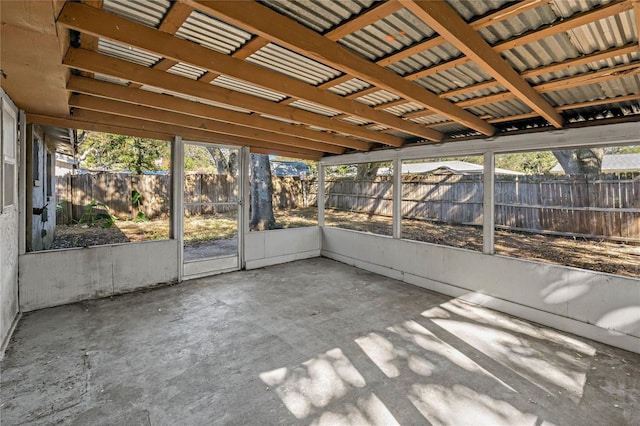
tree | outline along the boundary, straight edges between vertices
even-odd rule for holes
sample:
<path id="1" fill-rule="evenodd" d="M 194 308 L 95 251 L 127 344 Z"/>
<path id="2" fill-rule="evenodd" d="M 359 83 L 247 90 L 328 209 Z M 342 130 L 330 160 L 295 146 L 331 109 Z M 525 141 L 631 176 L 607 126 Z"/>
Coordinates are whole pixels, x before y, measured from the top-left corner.
<path id="1" fill-rule="evenodd" d="M 81 141 L 78 148 L 78 158 L 82 167 L 98 168 L 104 170 L 129 170 L 139 174 L 143 171 L 156 171 L 168 168 L 170 152 L 170 147 L 168 142 L 122 135 L 94 132 L 85 132 L 80 137 Z"/>
<path id="2" fill-rule="evenodd" d="M 553 154 L 549 151 L 535 151 L 533 152 L 529 152 L 506 154 L 500 154 L 496 155 L 496 167 L 505 169 L 517 171 L 528 174 L 541 174 L 546 173 L 554 167 L 557 162 Z"/>
<path id="3" fill-rule="evenodd" d="M 251 212 L 250 229 L 255 230 L 265 230 L 274 229 L 276 226 L 275 218 L 273 212 L 272 198 L 273 194 L 273 185 L 269 159 L 268 155 L 251 154 Z"/>

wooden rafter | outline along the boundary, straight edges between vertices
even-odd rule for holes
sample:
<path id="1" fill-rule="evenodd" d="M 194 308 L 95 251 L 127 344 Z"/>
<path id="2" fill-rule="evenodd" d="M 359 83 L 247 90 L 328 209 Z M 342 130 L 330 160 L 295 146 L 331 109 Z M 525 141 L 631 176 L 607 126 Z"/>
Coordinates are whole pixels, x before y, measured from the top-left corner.
<path id="1" fill-rule="evenodd" d="M 533 69 L 520 73 L 521 78 L 530 78 L 560 70 L 566 69 L 583 65 L 618 56 L 630 54 L 638 51 L 638 46 L 635 44 L 608 49 L 565 61 Z M 448 98 L 470 93 L 476 91 L 483 90 L 500 84 L 494 80 L 484 82 L 470 86 L 445 92 L 438 96 Z"/>
<path id="2" fill-rule="evenodd" d="M 72 95 L 69 101 L 69 105 L 74 108 L 84 109 L 140 119 L 165 123 L 218 134 L 223 134 L 258 140 L 266 141 L 279 146 L 282 145 L 338 154 L 344 152 L 344 148 L 333 145 L 307 140 L 303 140 L 296 137 L 276 133 L 263 130 L 250 128 L 198 117 L 117 101 L 85 95 Z"/>
<path id="3" fill-rule="evenodd" d="M 618 14 L 630 9 L 630 4 L 628 0 L 618 0 L 596 9 L 575 15 L 564 20 L 558 23 L 552 23 L 541 29 L 537 29 L 498 43 L 491 47 L 498 53 L 541 39 L 614 15 Z M 405 76 L 408 80 L 414 80 L 426 77 L 447 70 L 452 69 L 463 64 L 471 61 L 471 59 L 463 56 Z M 409 55 L 402 57 L 399 52 L 398 56 L 394 58 L 390 57 L 385 60 L 391 60 L 391 62 L 384 62 L 385 66 L 409 56 L 416 54 L 434 47 L 439 44 L 434 41 L 427 45 L 426 41 L 423 49 L 420 44 L 412 46 L 413 50 Z M 536 4 L 536 8 L 541 4 Z"/>
<path id="4" fill-rule="evenodd" d="M 86 50 L 70 48 L 64 59 L 63 64 L 70 67 L 88 71 L 97 72 L 114 77 L 142 84 L 156 87 L 173 92 L 180 93 L 261 113 L 281 117 L 289 120 L 349 134 L 374 142 L 395 146 L 400 146 L 404 142 L 401 138 L 372 131 L 344 123 L 336 122 L 326 117 L 296 108 L 279 104 L 253 96 L 179 76 L 146 67 Z"/>
<path id="5" fill-rule="evenodd" d="M 414 135 L 436 141 L 442 139 L 442 134 L 414 123 L 408 123 L 396 116 L 375 110 L 358 102 L 352 101 L 314 87 L 298 80 L 279 73 L 212 50 L 111 14 L 76 3 L 67 3 L 58 18 L 58 24 L 80 31 L 97 35 L 152 52 L 166 58 L 195 65 L 209 71 L 226 75 L 263 87 L 281 92 L 296 98 L 303 99 L 395 128 Z"/>
<path id="6" fill-rule="evenodd" d="M 506 63 L 477 32 L 473 29 L 449 6 L 445 2 L 417 1 L 404 3 L 414 14 L 422 19 L 432 28 L 491 75 L 519 99 L 541 115 L 557 128 L 563 127 L 563 119 L 546 100 L 541 97 L 528 83 L 523 80 L 517 72 Z"/>
<path id="7" fill-rule="evenodd" d="M 174 2 L 159 25 L 158 30 L 171 34 L 175 34 L 192 13 L 194 9 L 183 3 Z M 163 58 L 160 61 L 153 65 L 153 68 L 165 71 L 175 66 L 179 62 L 172 59 Z M 140 85 L 134 84 L 133 87 L 140 87 Z"/>
<path id="8" fill-rule="evenodd" d="M 274 132 L 338 146 L 364 151 L 370 150 L 370 143 L 325 132 L 311 130 L 304 127 L 264 118 L 258 115 L 239 112 L 156 93 L 96 80 L 71 75 L 67 88 L 74 93 L 79 93 L 132 103 L 150 107 L 238 125 L 258 129 Z"/>
<path id="9" fill-rule="evenodd" d="M 231 135 L 213 133 L 201 130 L 152 121 L 100 112 L 79 109 L 74 112 L 73 118 L 88 122 L 94 122 L 102 125 L 116 122 L 120 125 L 128 128 L 139 129 L 152 130 L 172 135 L 180 135 L 184 139 L 212 143 L 256 147 L 264 149 L 270 149 L 272 154 L 276 154 L 283 151 L 290 152 L 296 152 L 300 154 L 300 158 L 305 158 L 302 156 L 311 156 L 317 158 L 323 156 L 320 152 L 308 149 L 274 145 L 268 142 Z"/>
<path id="10" fill-rule="evenodd" d="M 403 8 L 402 2 L 395 0 L 387 0 L 379 3 L 375 6 L 334 28 L 327 32 L 325 35 L 329 40 L 336 41 L 350 34 L 378 21 Z"/>
<path id="11" fill-rule="evenodd" d="M 255 2 L 213 1 L 183 0 L 195 8 L 266 38 L 280 45 L 366 81 L 378 87 L 383 88 L 444 115 L 484 134 L 491 135 L 495 132 L 495 128 L 472 114 L 459 108 L 428 91 L 404 79 L 391 71 L 370 62 L 344 47 L 320 35 L 289 18 L 279 14 L 265 6 Z M 398 129 L 408 133 L 415 134 L 407 125 Z M 388 127 L 398 128 L 394 124 Z M 387 125 L 378 120 L 372 120 Z"/>
<path id="12" fill-rule="evenodd" d="M 516 15 L 541 6 L 550 2 L 552 0 L 530 0 L 515 3 L 503 9 L 494 12 L 468 24 L 476 31 L 506 20 Z M 441 36 L 436 36 L 414 45 L 380 60 L 376 62 L 378 65 L 385 66 L 390 65 L 401 60 L 438 46 L 447 41 Z"/>

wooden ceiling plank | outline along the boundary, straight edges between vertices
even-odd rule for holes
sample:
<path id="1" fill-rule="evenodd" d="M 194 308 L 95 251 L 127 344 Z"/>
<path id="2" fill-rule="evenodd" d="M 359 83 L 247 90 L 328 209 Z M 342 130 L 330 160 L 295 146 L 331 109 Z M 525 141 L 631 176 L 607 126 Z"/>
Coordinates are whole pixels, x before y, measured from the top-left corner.
<path id="1" fill-rule="evenodd" d="M 115 58 L 82 49 L 70 48 L 62 63 L 69 67 L 92 72 L 96 72 L 137 83 L 161 88 L 170 91 L 184 94 L 262 113 L 280 117 L 293 121 L 338 131 L 371 141 L 393 146 L 400 146 L 404 143 L 401 138 L 364 129 L 345 123 L 336 122 L 324 116 L 292 107 L 279 104 L 253 96 L 160 71 Z"/>
<path id="2" fill-rule="evenodd" d="M 80 93 L 112 99 L 194 116 L 211 119 L 217 121 L 232 123 L 237 125 L 270 131 L 283 134 L 363 151 L 367 151 L 372 147 L 369 143 L 348 138 L 329 133 L 307 129 L 301 126 L 289 124 L 261 117 L 257 115 L 243 113 L 148 91 L 141 90 L 110 83 L 77 76 L 71 76 L 68 83 L 67 88 L 74 93 Z"/>
<path id="3" fill-rule="evenodd" d="M 342 38 L 367 26 L 379 21 L 403 8 L 401 2 L 394 0 L 387 0 L 379 3 L 375 6 L 369 9 L 325 33 L 325 37 L 332 41 L 336 41 Z"/>
<path id="4" fill-rule="evenodd" d="M 196 8 L 273 41 L 287 48 L 340 70 L 431 109 L 484 134 L 491 135 L 495 132 L 495 128 L 467 111 L 456 107 L 451 103 L 388 70 L 369 61 L 346 48 L 326 38 L 291 19 L 276 12 L 261 4 L 253 2 L 184 0 Z M 416 124 L 397 126 L 395 120 L 383 121 L 376 119 L 374 121 L 402 131 L 432 140 L 439 140 L 443 137 L 440 132 L 431 133 L 430 136 L 416 135 L 415 128 L 424 129 L 425 127 Z M 364 118 L 361 114 L 354 114 Z"/>
<path id="5" fill-rule="evenodd" d="M 516 95 L 519 99 L 541 115 L 557 128 L 561 128 L 563 124 L 563 119 L 544 98 L 526 82 L 520 76 L 499 54 L 495 52 L 485 40 L 459 16 L 457 12 L 444 2 L 438 2 L 417 0 L 405 4 L 412 12 L 422 19 L 432 28 L 491 75 L 512 93 Z"/>
<path id="6" fill-rule="evenodd" d="M 278 91 L 297 98 L 303 99 L 395 128 L 416 136 L 438 141 L 444 136 L 440 133 L 413 123 L 408 123 L 396 116 L 375 110 L 359 102 L 353 101 L 322 90 L 272 70 L 240 60 L 193 43 L 164 33 L 115 15 L 76 3 L 67 3 L 58 18 L 58 23 L 72 29 L 97 35 L 161 55 L 166 58 L 187 63 L 215 72 L 230 76 L 263 87 Z M 247 7 L 255 3 L 239 2 L 240 6 Z M 333 43 L 314 33 L 313 34 L 328 43 Z M 437 99 L 455 109 L 450 103 Z M 463 111 L 466 115 L 474 116 Z"/>
<path id="7" fill-rule="evenodd" d="M 381 90 L 375 86 L 371 86 L 365 89 L 364 89 L 357 92 L 351 93 L 345 96 L 344 97 L 348 99 L 356 99 L 360 97 L 368 95 L 376 92 Z"/>
<path id="8" fill-rule="evenodd" d="M 298 147 L 337 154 L 344 152 L 344 148 L 308 140 L 304 140 L 294 137 L 258 129 L 249 128 L 188 115 L 117 101 L 85 95 L 72 95 L 69 101 L 70 107 L 110 113 L 127 117 L 135 117 L 140 119 L 172 124 L 193 129 L 225 134 L 264 141 L 279 145 Z"/>

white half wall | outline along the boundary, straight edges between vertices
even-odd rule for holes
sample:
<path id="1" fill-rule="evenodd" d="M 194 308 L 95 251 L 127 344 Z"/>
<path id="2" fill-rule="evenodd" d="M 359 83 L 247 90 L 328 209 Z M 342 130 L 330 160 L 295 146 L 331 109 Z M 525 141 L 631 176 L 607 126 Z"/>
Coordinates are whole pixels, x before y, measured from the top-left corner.
<path id="1" fill-rule="evenodd" d="M 18 269 L 18 214 L 17 209 L 12 209 L 11 211 L 0 214 L 0 359 L 1 359 L 15 324 L 19 310 L 18 303 L 18 287 L 17 283 Z"/>
<path id="2" fill-rule="evenodd" d="M 177 281 L 178 264 L 176 255 L 179 243 L 175 240 L 165 240 L 100 246 L 74 249 L 27 253 L 19 257 L 20 274 L 19 279 L 20 307 L 23 312 L 89 299 L 114 295 L 165 283 Z"/>
<path id="3" fill-rule="evenodd" d="M 357 267 L 451 296 L 460 298 L 529 320 L 634 352 L 640 353 L 640 280 L 631 278 L 561 266 L 494 255 L 487 255 L 471 251 L 341 229 L 323 227 L 321 231 L 322 239 L 322 255 Z"/>
<path id="4" fill-rule="evenodd" d="M 317 225 L 313 227 L 295 228 L 245 233 L 245 253 L 244 260 L 246 269 L 254 269 L 276 264 L 283 263 L 320 256 L 320 229 Z"/>

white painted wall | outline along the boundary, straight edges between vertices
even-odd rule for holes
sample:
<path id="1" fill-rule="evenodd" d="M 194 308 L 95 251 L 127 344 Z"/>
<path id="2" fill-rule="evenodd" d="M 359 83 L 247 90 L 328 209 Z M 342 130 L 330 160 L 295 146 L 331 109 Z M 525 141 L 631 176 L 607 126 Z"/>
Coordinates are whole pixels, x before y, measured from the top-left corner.
<path id="1" fill-rule="evenodd" d="M 155 285 L 177 281 L 178 266 L 176 253 L 178 248 L 177 240 L 165 240 L 109 245 L 74 249 L 27 253 L 19 257 L 20 278 L 19 276 L 20 308 L 24 312 L 88 299 L 113 295 L 150 287 Z"/>
<path id="2" fill-rule="evenodd" d="M 246 269 L 254 269 L 276 264 L 320 256 L 320 229 L 317 225 L 313 227 L 297 228 L 275 230 L 256 232 L 249 232 L 245 234 L 245 255 L 244 257 Z"/>
<path id="3" fill-rule="evenodd" d="M 360 268 L 455 297 L 460 297 L 523 318 L 629 350 L 640 353 L 640 280 L 631 278 L 561 266 L 469 251 L 465 250 L 341 229 L 322 227 L 322 255 Z"/>
<path id="4" fill-rule="evenodd" d="M 18 110 L 0 88 L 0 227 L 0 360 L 3 355 L 19 313 L 18 304 L 18 287 L 17 283 L 18 273 L 19 235 L 17 179 L 18 175 L 17 170 L 19 157 L 18 142 Z M 13 187 L 2 180 L 7 178 L 7 161 L 12 161 L 15 165 L 13 176 Z M 13 205 L 6 206 L 9 194 L 5 193 L 6 189 L 13 192 Z"/>

